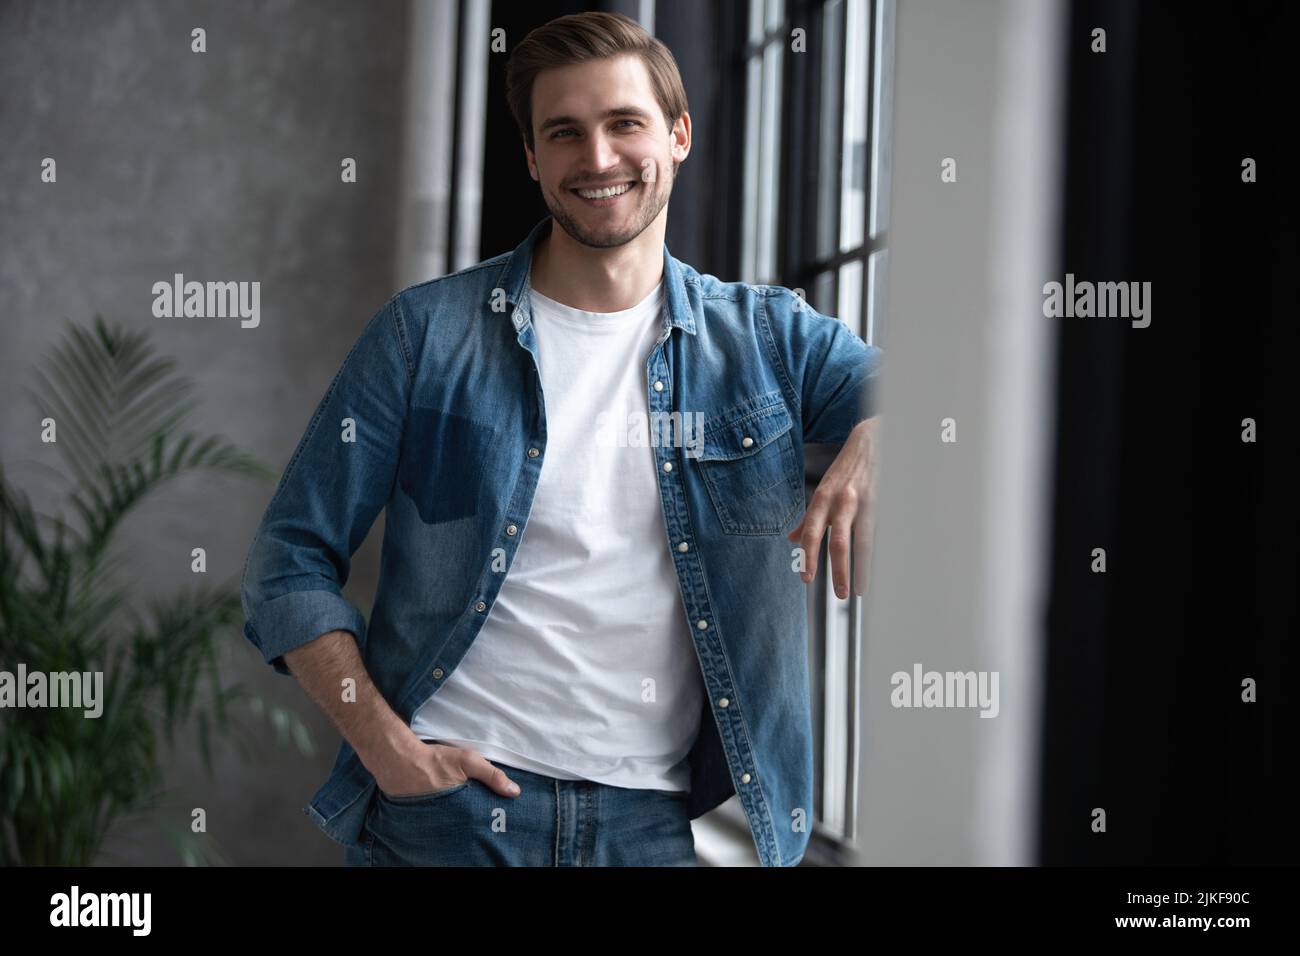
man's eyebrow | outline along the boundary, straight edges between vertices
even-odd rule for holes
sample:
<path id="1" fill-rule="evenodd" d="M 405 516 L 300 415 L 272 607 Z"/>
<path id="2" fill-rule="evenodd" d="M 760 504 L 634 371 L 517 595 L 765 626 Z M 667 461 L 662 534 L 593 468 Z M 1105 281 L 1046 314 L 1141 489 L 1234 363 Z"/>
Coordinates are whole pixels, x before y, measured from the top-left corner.
<path id="1" fill-rule="evenodd" d="M 622 106 L 606 110 L 598 119 L 609 119 L 620 116 L 630 116 L 639 118 L 648 122 L 651 118 L 649 113 L 635 106 Z M 549 129 L 557 126 L 572 125 L 580 125 L 580 120 L 570 116 L 555 116 L 547 119 L 540 125 L 539 132 L 544 132 Z"/>

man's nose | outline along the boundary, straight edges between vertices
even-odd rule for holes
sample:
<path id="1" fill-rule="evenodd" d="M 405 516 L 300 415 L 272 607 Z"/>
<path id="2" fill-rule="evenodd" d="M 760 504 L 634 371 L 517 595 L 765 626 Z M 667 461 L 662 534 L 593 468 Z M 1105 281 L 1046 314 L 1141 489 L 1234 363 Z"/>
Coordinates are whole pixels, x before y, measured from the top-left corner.
<path id="1" fill-rule="evenodd" d="M 618 155 L 609 139 L 603 131 L 598 131 L 589 137 L 585 158 L 591 170 L 596 171 L 613 170 L 619 163 Z M 596 176 L 601 174 L 593 172 Z"/>

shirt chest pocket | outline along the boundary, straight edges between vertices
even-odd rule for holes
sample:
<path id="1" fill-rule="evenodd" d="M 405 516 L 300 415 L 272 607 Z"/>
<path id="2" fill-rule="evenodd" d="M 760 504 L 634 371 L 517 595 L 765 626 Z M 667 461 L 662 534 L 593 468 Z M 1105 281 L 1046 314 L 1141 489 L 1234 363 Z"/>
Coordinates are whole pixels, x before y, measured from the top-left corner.
<path id="1" fill-rule="evenodd" d="M 780 392 L 776 391 L 751 400 L 712 419 L 706 419 L 698 466 L 722 529 L 725 533 L 760 535 L 775 534 L 785 530 L 803 503 L 803 483 L 796 452 L 792 419 Z"/>

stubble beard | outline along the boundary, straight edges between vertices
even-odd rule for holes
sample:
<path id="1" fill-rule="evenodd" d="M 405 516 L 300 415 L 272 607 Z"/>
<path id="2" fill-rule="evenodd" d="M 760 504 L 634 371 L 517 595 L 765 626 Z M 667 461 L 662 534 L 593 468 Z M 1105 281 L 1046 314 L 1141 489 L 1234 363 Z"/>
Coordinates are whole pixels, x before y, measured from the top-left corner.
<path id="1" fill-rule="evenodd" d="M 641 182 L 637 207 L 633 213 L 631 226 L 618 226 L 599 231 L 590 230 L 568 212 L 562 200 L 544 191 L 543 195 L 547 206 L 555 222 L 577 243 L 592 248 L 611 248 L 623 245 L 635 239 L 654 221 L 669 200 L 671 189 L 671 179 L 665 184 L 658 182 Z M 571 197 L 577 202 L 582 202 L 578 197 Z"/>

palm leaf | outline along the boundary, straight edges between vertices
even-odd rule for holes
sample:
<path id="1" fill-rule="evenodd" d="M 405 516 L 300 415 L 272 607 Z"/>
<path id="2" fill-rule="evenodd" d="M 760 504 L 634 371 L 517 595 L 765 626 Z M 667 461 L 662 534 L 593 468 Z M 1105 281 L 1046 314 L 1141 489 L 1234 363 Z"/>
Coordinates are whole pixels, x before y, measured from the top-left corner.
<path id="1" fill-rule="evenodd" d="M 96 317 L 91 330 L 72 326 L 36 373 L 37 388 L 29 391 L 42 416 L 56 420 L 57 449 L 71 474 L 66 500 L 76 522 L 34 511 L 25 493 L 11 485 L 0 466 L 0 660 L 26 661 L 29 671 L 102 672 L 102 713 L 94 721 L 64 707 L 0 711 L 0 863 L 89 865 L 98 855 L 110 829 L 137 814 L 157 819 L 163 772 L 162 745 L 193 721 L 209 773 L 213 730 L 246 754 L 245 728 L 229 717 L 232 702 L 251 699 L 241 687 L 223 687 L 219 648 L 230 647 L 243 621 L 238 591 L 229 581 L 217 587 L 201 586 L 138 608 L 116 574 L 131 558 L 115 545 L 114 532 L 152 490 L 189 471 L 220 472 L 270 480 L 274 473 L 220 436 L 202 437 L 179 429 L 195 406 L 192 384 L 177 374 L 175 361 L 156 354 L 144 332 L 127 332 Z M 262 702 L 281 743 L 310 752 L 310 733 L 294 713 Z M 171 827 L 178 852 L 187 863 L 224 862 L 210 837 Z"/>

